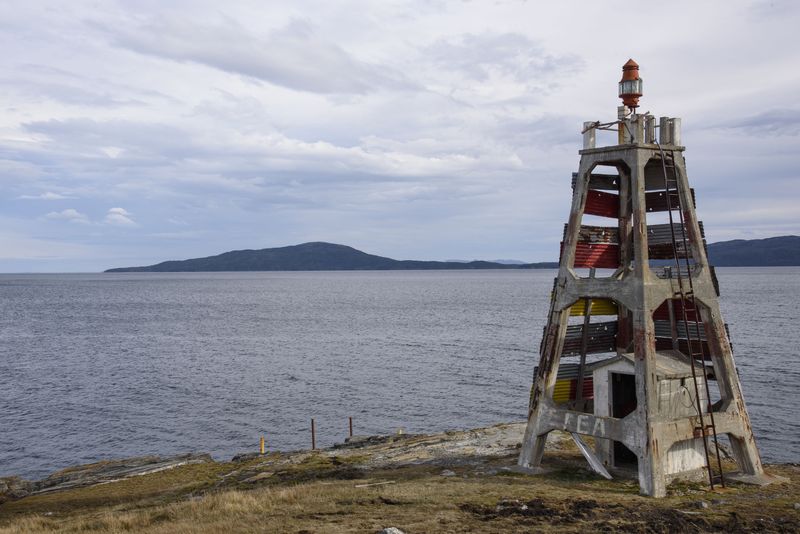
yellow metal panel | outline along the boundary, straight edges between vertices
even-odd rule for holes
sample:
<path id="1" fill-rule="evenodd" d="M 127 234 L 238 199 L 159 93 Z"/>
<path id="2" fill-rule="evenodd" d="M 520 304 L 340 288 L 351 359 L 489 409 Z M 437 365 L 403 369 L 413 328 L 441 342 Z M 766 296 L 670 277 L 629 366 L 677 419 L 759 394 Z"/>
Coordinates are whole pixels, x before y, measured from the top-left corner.
<path id="1" fill-rule="evenodd" d="M 555 385 L 553 397 L 553 401 L 556 403 L 561 403 L 566 402 L 570 400 L 571 380 L 567 379 L 562 380 L 557 380 Z"/>
<path id="2" fill-rule="evenodd" d="M 617 305 L 610 299 L 591 299 L 590 315 L 618 315 L 618 310 Z M 585 312 L 585 299 L 580 299 L 570 307 L 570 316 L 583 316 Z"/>

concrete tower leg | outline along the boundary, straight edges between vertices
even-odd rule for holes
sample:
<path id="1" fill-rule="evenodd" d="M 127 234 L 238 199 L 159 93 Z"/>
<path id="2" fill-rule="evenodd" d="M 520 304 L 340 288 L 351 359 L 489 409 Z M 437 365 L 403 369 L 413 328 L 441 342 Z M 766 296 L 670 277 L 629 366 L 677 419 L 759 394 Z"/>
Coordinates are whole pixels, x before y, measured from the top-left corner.
<path id="1" fill-rule="evenodd" d="M 528 422 L 518 463 L 521 467 L 532 468 L 540 467 L 548 433 L 552 429 L 549 425 L 549 416 L 553 409 L 553 393 L 555 388 L 564 336 L 567 325 L 568 314 L 560 311 L 552 311 L 545 340 L 542 349 L 542 355 L 538 372 L 534 382 L 529 409 Z"/>
<path id="2" fill-rule="evenodd" d="M 552 428 L 549 417 L 554 411 L 553 396 L 569 315 L 568 311 L 551 308 L 547 329 L 541 351 L 538 375 L 535 378 L 529 407 L 528 422 L 518 463 L 521 467 L 536 468 L 540 466 L 546 443 L 547 435 Z M 582 158 L 575 186 L 567 233 L 562 250 L 559 273 L 554 290 L 554 294 L 566 285 L 567 280 L 573 276 L 568 266 L 573 264 L 583 211 L 586 199 L 591 170 L 591 166 L 587 158 Z"/>
<path id="3" fill-rule="evenodd" d="M 634 253 L 633 286 L 637 288 L 632 320 L 634 353 L 635 359 L 634 364 L 637 400 L 637 416 L 644 431 L 640 435 L 640 452 L 638 456 L 638 471 L 641 494 L 659 497 L 666 496 L 666 483 L 663 469 L 662 454 L 652 420 L 657 406 L 658 385 L 656 378 L 656 357 L 654 331 L 652 316 L 653 306 L 659 303 L 651 303 L 648 289 L 652 275 L 650 270 L 646 219 L 645 166 L 649 157 L 649 151 L 635 150 L 629 165 L 631 172 L 630 190 L 632 203 L 632 232 Z"/>
<path id="4" fill-rule="evenodd" d="M 763 468 L 745 404 L 732 350 L 728 338 L 716 298 L 703 299 L 700 311 L 702 320 L 706 331 L 712 363 L 719 388 L 721 401 L 714 411 L 729 410 L 738 422 L 732 432 L 728 432 L 734 457 L 740 469 L 748 475 L 763 475 Z M 693 257 L 700 266 L 700 272 L 697 278 L 698 285 L 713 286 L 710 270 L 690 190 L 684 157 L 679 153 L 673 153 L 676 176 L 679 186 L 686 225 Z"/>

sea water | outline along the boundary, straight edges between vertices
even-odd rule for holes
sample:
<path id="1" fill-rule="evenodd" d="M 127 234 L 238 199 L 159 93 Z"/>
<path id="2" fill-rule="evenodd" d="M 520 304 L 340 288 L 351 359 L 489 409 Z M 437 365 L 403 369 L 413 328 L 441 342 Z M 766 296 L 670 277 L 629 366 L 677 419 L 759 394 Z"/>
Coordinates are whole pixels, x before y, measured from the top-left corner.
<path id="1" fill-rule="evenodd" d="M 255 451 L 263 434 L 270 449 L 286 450 L 310 447 L 310 418 L 316 419 L 318 447 L 340 442 L 348 435 L 348 417 L 353 417 L 355 433 L 432 432 L 524 420 L 540 338 L 546 317 L 555 270 L 518 270 L 510 271 L 439 271 L 228 273 L 157 273 L 0 275 L 0 474 L 39 478 L 59 468 L 100 459 L 197 451 L 225 460 L 238 452 Z M 796 320 L 800 283 L 800 268 L 720 268 L 721 305 L 730 329 L 744 393 L 762 456 L 766 462 L 800 461 L 798 395 L 800 331 Z"/>

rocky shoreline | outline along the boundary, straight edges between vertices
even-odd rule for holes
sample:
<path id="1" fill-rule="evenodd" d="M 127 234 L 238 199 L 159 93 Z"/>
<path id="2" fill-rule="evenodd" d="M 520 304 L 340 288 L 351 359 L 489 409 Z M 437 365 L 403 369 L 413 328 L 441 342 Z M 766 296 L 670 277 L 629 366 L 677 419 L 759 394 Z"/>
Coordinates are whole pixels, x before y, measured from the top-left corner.
<path id="1" fill-rule="evenodd" d="M 374 453 L 364 465 L 364 469 L 386 467 L 394 464 L 436 462 L 446 465 L 468 461 L 472 457 L 500 456 L 511 453 L 519 445 L 524 429 L 524 423 L 511 423 L 480 429 L 429 435 L 406 434 L 375 436 L 354 436 L 337 445 L 318 451 L 332 458 L 345 458 L 360 450 L 369 449 Z M 30 481 L 17 476 L 0 477 L 0 503 L 29 496 L 90 486 L 117 482 L 131 477 L 147 475 L 187 465 L 206 463 L 217 463 L 210 455 L 203 453 L 188 453 L 163 458 L 154 455 L 102 461 L 71 467 L 57 471 L 40 481 Z M 310 451 L 283 452 L 285 464 L 300 463 L 310 455 L 319 453 Z M 256 452 L 238 454 L 231 459 L 231 463 L 236 464 L 259 459 L 263 456 Z M 258 474 L 260 463 L 241 471 L 235 469 L 225 477 L 236 475 L 242 479 L 241 472 Z M 549 443 L 550 448 L 556 448 L 565 440 L 562 435 Z"/>

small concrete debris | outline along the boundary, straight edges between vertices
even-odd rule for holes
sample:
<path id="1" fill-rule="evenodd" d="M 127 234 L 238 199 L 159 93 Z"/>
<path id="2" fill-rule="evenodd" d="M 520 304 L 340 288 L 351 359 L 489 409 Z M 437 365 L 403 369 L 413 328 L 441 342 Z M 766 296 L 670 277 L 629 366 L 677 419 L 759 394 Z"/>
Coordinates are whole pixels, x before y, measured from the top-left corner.
<path id="1" fill-rule="evenodd" d="M 396 527 L 387 527 L 377 532 L 376 534 L 406 534 L 405 532 L 400 529 Z"/>
<path id="2" fill-rule="evenodd" d="M 795 510 L 796 510 L 800 511 L 800 502 L 795 502 L 793 506 Z"/>
<path id="3" fill-rule="evenodd" d="M 443 470 L 440 474 L 440 476 L 447 477 L 457 476 L 456 475 L 456 473 L 454 471 L 450 470 Z"/>
<path id="4" fill-rule="evenodd" d="M 707 509 L 711 506 L 710 505 L 707 501 L 701 500 L 691 503 L 691 507 L 702 509 Z"/>
<path id="5" fill-rule="evenodd" d="M 521 512 L 528 510 L 528 505 L 517 499 L 506 499 L 499 501 L 495 508 L 495 512 L 502 513 L 511 510 Z"/>

